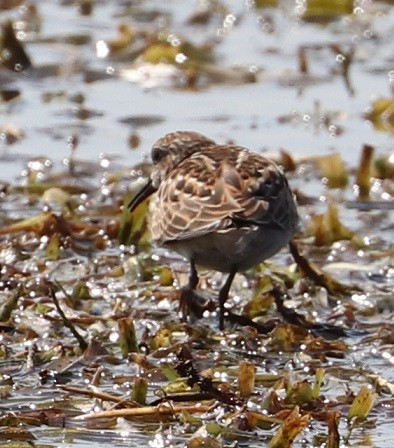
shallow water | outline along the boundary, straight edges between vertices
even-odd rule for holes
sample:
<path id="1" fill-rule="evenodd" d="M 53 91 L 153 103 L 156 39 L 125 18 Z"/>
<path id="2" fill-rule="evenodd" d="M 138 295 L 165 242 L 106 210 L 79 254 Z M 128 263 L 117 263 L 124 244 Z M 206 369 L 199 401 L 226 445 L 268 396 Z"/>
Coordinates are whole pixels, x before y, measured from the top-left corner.
<path id="1" fill-rule="evenodd" d="M 166 132 L 182 129 L 200 131 L 220 142 L 229 141 L 276 156 L 282 148 L 297 158 L 339 152 L 351 170 L 357 166 L 363 144 L 373 144 L 377 155 L 387 156 L 393 149 L 393 134 L 377 130 L 364 116 L 376 98 L 392 98 L 394 78 L 392 44 L 394 7 L 387 3 L 360 1 L 356 12 L 325 24 L 302 21 L 296 7 L 300 2 L 282 1 L 278 8 L 254 9 L 249 2 L 228 1 L 220 3 L 227 12 L 214 14 L 209 24 L 192 26 L 185 24 L 199 4 L 181 1 L 97 2 L 90 16 L 82 16 L 73 2 L 36 1 L 41 27 L 40 32 L 28 32 L 23 39 L 34 68 L 19 74 L 0 68 L 1 89 L 20 89 L 20 96 L 12 101 L 0 103 L 1 126 L 12 124 L 22 131 L 23 137 L 12 145 L 3 138 L 0 149 L 0 180 L 15 186 L 26 184 L 33 171 L 43 177 L 67 173 L 71 158 L 77 159 L 77 185 L 86 188 L 86 194 L 78 197 L 85 221 L 107 225 L 115 213 L 110 207 L 128 190 L 131 167 L 147 158 L 152 143 Z M 165 321 L 178 317 L 171 287 L 157 290 L 159 262 L 177 267 L 175 285 L 185 283 L 187 266 L 180 259 L 160 250 L 142 261 L 112 240 L 104 250 L 90 252 L 91 247 L 69 248 L 60 261 L 47 261 L 45 249 L 46 239 L 31 241 L 21 239 L 14 248 L 12 237 L 3 237 L 0 261 L 37 277 L 28 284 L 29 295 L 14 315 L 21 337 L 1 336 L 2 344 L 8 345 L 15 361 L 36 342 L 41 352 L 57 345 L 56 312 L 48 311 L 52 320 L 44 319 L 29 301 L 45 306 L 49 297 L 41 279 L 57 280 L 71 290 L 76 278 L 86 281 L 93 299 L 83 310 L 67 310 L 79 319 L 91 315 L 98 319 L 83 327 L 87 337 L 97 337 L 118 359 L 104 361 L 108 376 L 102 380 L 101 390 L 128 395 L 131 381 L 114 385 L 113 378 L 136 375 L 136 364 L 120 360 L 115 313 L 133 314 L 140 338 L 148 327 L 152 335 Z M 338 325 L 346 321 L 344 306 L 354 307 L 360 327 L 371 328 L 374 338 L 367 340 L 355 335 L 344 340 L 350 346 L 343 359 L 303 359 L 304 354 L 266 350 L 264 337 L 256 350 L 262 373 L 282 372 L 284 368 L 299 379 L 321 364 L 328 370 L 324 392 L 332 403 L 351 389 L 355 394 L 374 372 L 393 384 L 392 301 L 393 268 L 391 256 L 374 258 L 367 248 L 365 252 L 341 241 L 326 250 L 311 249 L 311 254 L 342 282 L 361 284 L 364 290 L 333 309 L 327 305 L 325 292 L 317 289 L 313 298 L 300 288 L 293 304 L 320 319 L 329 318 Z M 139 63 L 122 54 L 105 59 L 97 58 L 96 42 L 117 38 L 119 24 L 126 22 L 147 33 L 163 28 L 197 44 L 209 43 L 213 50 L 218 78 L 199 75 L 196 89 L 185 89 L 182 79 L 169 79 L 157 68 L 137 83 L 125 79 L 123 70 L 135 70 Z M 64 447 L 120 446 L 184 446 L 183 428 L 166 424 L 140 427 L 134 422 L 120 420 L 114 430 L 103 424 L 103 429 L 86 429 L 85 424 L 68 415 L 65 429 L 28 426 L 40 445 Z M 351 185 L 343 191 L 325 189 L 319 173 L 300 164 L 290 178 L 292 185 L 317 201 L 300 209 L 306 226 L 311 213 L 325 211 L 330 197 L 339 202 L 342 220 L 378 251 L 388 250 L 392 241 L 393 210 L 367 213 L 345 207 L 343 200 L 355 200 Z M 82 364 L 43 385 L 41 369 L 1 360 L 2 386 L 12 377 L 14 391 L 0 404 L 2 412 L 61 406 L 64 395 L 55 385 L 59 383 L 88 386 L 94 366 Z M 393 395 L 381 393 L 366 428 L 354 432 L 347 446 L 393 447 Z M 244 335 L 236 333 L 216 344 L 210 339 L 203 348 L 213 355 L 201 359 L 202 366 L 236 365 L 238 353 L 245 354 Z M 39 197 L 1 196 L 1 224 L 39 214 L 45 205 Z M 234 283 L 233 303 L 241 309 L 253 293 L 253 280 L 240 277 Z M 339 73 L 341 55 L 328 47 L 334 43 L 346 53 L 353 45 L 355 54 L 349 71 L 352 94 Z M 314 422 L 293 446 L 321 446 L 315 436 L 328 429 Z M 258 435 L 243 432 L 248 447 L 261 446 L 273 433 L 259 429 Z M 166 383 L 158 366 L 148 392 L 150 400 Z M 392 187 L 377 187 L 372 198 L 392 203 Z M 307 46 L 308 75 L 300 74 L 298 56 L 301 46 Z M 87 413 L 94 402 L 77 398 L 65 404 Z M 20 20 L 22 8 L 0 12 L 0 19 Z M 205 289 L 215 290 L 222 276 L 215 274 L 205 277 Z M 240 81 L 239 72 L 227 71 L 234 67 L 257 76 L 254 83 Z M 108 176 L 125 168 L 125 179 L 112 186 Z M 67 331 L 63 332 L 65 351 L 76 344 Z M 73 35 L 87 40 L 86 44 L 72 45 L 65 37 Z M 273 259 L 281 265 L 289 264 L 289 256 L 283 252 Z M 77 95 L 83 96 L 87 114 L 80 114 Z M 141 142 L 131 150 L 128 141 L 133 133 Z M 187 340 L 186 330 L 180 329 L 175 342 Z M 79 137 L 74 153 L 70 148 L 70 136 Z M 206 322 L 214 330 L 217 319 L 212 315 Z M 126 275 L 117 277 L 116 268 L 125 266 Z M 172 352 L 156 363 L 174 361 Z M 26 326 L 37 332 L 23 339 Z M 339 428 L 342 436 L 347 430 L 344 417 Z M 31 168 L 30 159 L 44 158 Z M 129 5 L 136 7 L 131 14 L 124 11 Z M 9 291 L 2 283 L 5 299 Z"/>
<path id="2" fill-rule="evenodd" d="M 377 131 L 362 116 L 375 98 L 389 96 L 393 79 L 390 31 L 393 27 L 393 7 L 379 3 L 361 2 L 364 11 L 350 18 L 345 16 L 326 26 L 302 22 L 294 11 L 292 2 L 283 2 L 279 9 L 253 9 L 237 2 L 227 2 L 228 13 L 235 16 L 235 25 L 228 30 L 215 50 L 219 65 L 224 67 L 241 66 L 259 71 L 257 83 L 239 85 L 207 83 L 197 92 L 160 87 L 148 89 L 119 78 L 120 71 L 133 66 L 125 60 L 98 60 L 95 51 L 96 41 L 116 38 L 118 23 L 128 22 L 152 30 L 159 22 L 141 22 L 123 13 L 124 8 L 116 2 L 99 3 L 89 17 L 79 16 L 76 5 L 65 6 L 49 1 L 41 1 L 38 6 L 41 22 L 41 32 L 26 34 L 26 48 L 33 62 L 33 69 L 28 73 L 8 75 L 15 80 L 10 85 L 21 90 L 21 97 L 12 104 L 1 105 L 2 123 L 13 123 L 24 132 L 25 138 L 10 147 L 3 145 L 1 178 L 10 180 L 19 174 L 27 157 L 44 155 L 59 163 L 70 154 L 66 139 L 73 133 L 79 134 L 81 141 L 76 154 L 79 158 L 97 162 L 101 153 L 119 155 L 124 163 L 132 165 L 149 152 L 150 145 L 165 132 L 177 129 L 191 129 L 205 133 L 221 142 L 231 139 L 242 145 L 258 150 L 262 149 L 276 153 L 281 147 L 294 154 L 321 154 L 336 150 L 350 163 L 355 164 L 362 144 L 371 143 L 383 154 L 391 147 L 391 136 Z M 221 23 L 217 16 L 206 26 L 186 26 L 185 21 L 197 7 L 177 0 L 165 5 L 153 1 L 136 5 L 143 10 L 169 14 L 170 30 L 195 42 L 212 42 Z M 351 45 L 356 50 L 350 72 L 350 80 L 356 94 L 349 96 L 341 76 L 331 74 L 339 68 L 338 55 L 326 48 L 309 51 L 309 78 L 298 73 L 298 51 L 301 46 L 325 45 L 335 43 L 346 51 Z M 68 98 L 78 93 L 85 97 L 85 106 L 101 115 L 84 120 L 73 117 L 72 109 L 76 107 Z M 124 117 L 159 116 L 162 121 L 145 126 L 127 126 L 120 122 Z M 323 114 L 338 114 L 332 124 L 344 129 L 337 137 L 320 122 Z M 129 151 L 126 139 L 132 130 L 140 136 L 141 144 L 136 151 Z M 109 78 L 86 84 L 82 78 L 91 70 L 103 75 L 110 70 Z M 80 34 L 90 39 L 86 45 L 72 45 L 64 41 L 66 36 Z M 42 96 L 50 91 L 65 94 L 48 104 L 43 102 Z M 1 13 L 1 18 L 11 17 L 17 19 L 21 14 L 16 10 Z M 41 75 L 47 65 L 55 66 L 55 74 Z M 283 115 L 295 117 L 288 125 L 278 121 Z"/>

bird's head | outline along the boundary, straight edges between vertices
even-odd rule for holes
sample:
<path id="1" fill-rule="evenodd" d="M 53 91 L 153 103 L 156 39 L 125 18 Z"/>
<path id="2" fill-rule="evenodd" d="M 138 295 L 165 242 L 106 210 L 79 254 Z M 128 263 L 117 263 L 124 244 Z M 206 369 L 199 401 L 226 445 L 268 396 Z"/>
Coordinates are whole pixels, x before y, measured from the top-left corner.
<path id="1" fill-rule="evenodd" d="M 186 158 L 203 148 L 214 145 L 214 141 L 197 132 L 189 131 L 177 131 L 168 134 L 156 141 L 151 150 L 151 156 L 154 166 L 151 177 L 153 186 L 157 189 L 162 181 L 170 171 Z"/>
<path id="2" fill-rule="evenodd" d="M 214 141 L 197 132 L 189 131 L 177 131 L 168 134 L 156 141 L 151 150 L 151 156 L 154 166 L 150 177 L 144 186 L 134 197 L 129 204 L 131 212 L 142 202 L 158 189 L 162 181 L 172 169 L 178 165 L 183 160 L 201 149 L 215 144 Z"/>

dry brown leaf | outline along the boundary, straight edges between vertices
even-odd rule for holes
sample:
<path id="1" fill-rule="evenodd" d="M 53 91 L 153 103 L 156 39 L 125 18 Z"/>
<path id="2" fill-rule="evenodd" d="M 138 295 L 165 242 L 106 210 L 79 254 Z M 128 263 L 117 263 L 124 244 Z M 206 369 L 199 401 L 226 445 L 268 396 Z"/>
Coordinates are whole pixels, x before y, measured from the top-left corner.
<path id="1" fill-rule="evenodd" d="M 295 405 L 295 407 L 285 420 L 275 435 L 271 440 L 268 448 L 290 448 L 295 438 L 307 425 L 309 421 L 310 415 L 308 414 L 301 415 L 299 411 L 299 407 Z"/>

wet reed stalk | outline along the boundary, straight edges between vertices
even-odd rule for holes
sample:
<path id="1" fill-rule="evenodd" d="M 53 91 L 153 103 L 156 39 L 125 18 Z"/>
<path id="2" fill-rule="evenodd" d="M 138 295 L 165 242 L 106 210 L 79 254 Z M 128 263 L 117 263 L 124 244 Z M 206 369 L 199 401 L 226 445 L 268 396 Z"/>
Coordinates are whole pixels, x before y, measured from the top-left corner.
<path id="1" fill-rule="evenodd" d="M 357 173 L 356 182 L 358 189 L 358 194 L 359 200 L 364 201 L 370 200 L 369 199 L 371 172 L 372 160 L 374 151 L 374 147 L 366 144 L 362 149 L 361 158 L 359 166 Z"/>

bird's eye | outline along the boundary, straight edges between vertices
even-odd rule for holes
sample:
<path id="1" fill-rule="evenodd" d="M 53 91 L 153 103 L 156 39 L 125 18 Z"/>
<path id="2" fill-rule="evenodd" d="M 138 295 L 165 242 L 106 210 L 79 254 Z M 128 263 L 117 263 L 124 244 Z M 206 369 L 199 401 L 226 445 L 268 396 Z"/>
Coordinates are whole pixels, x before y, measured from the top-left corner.
<path id="1" fill-rule="evenodd" d="M 151 157 L 154 164 L 156 164 L 158 163 L 165 157 L 166 153 L 166 152 L 162 150 L 157 148 L 153 148 L 151 153 Z"/>

